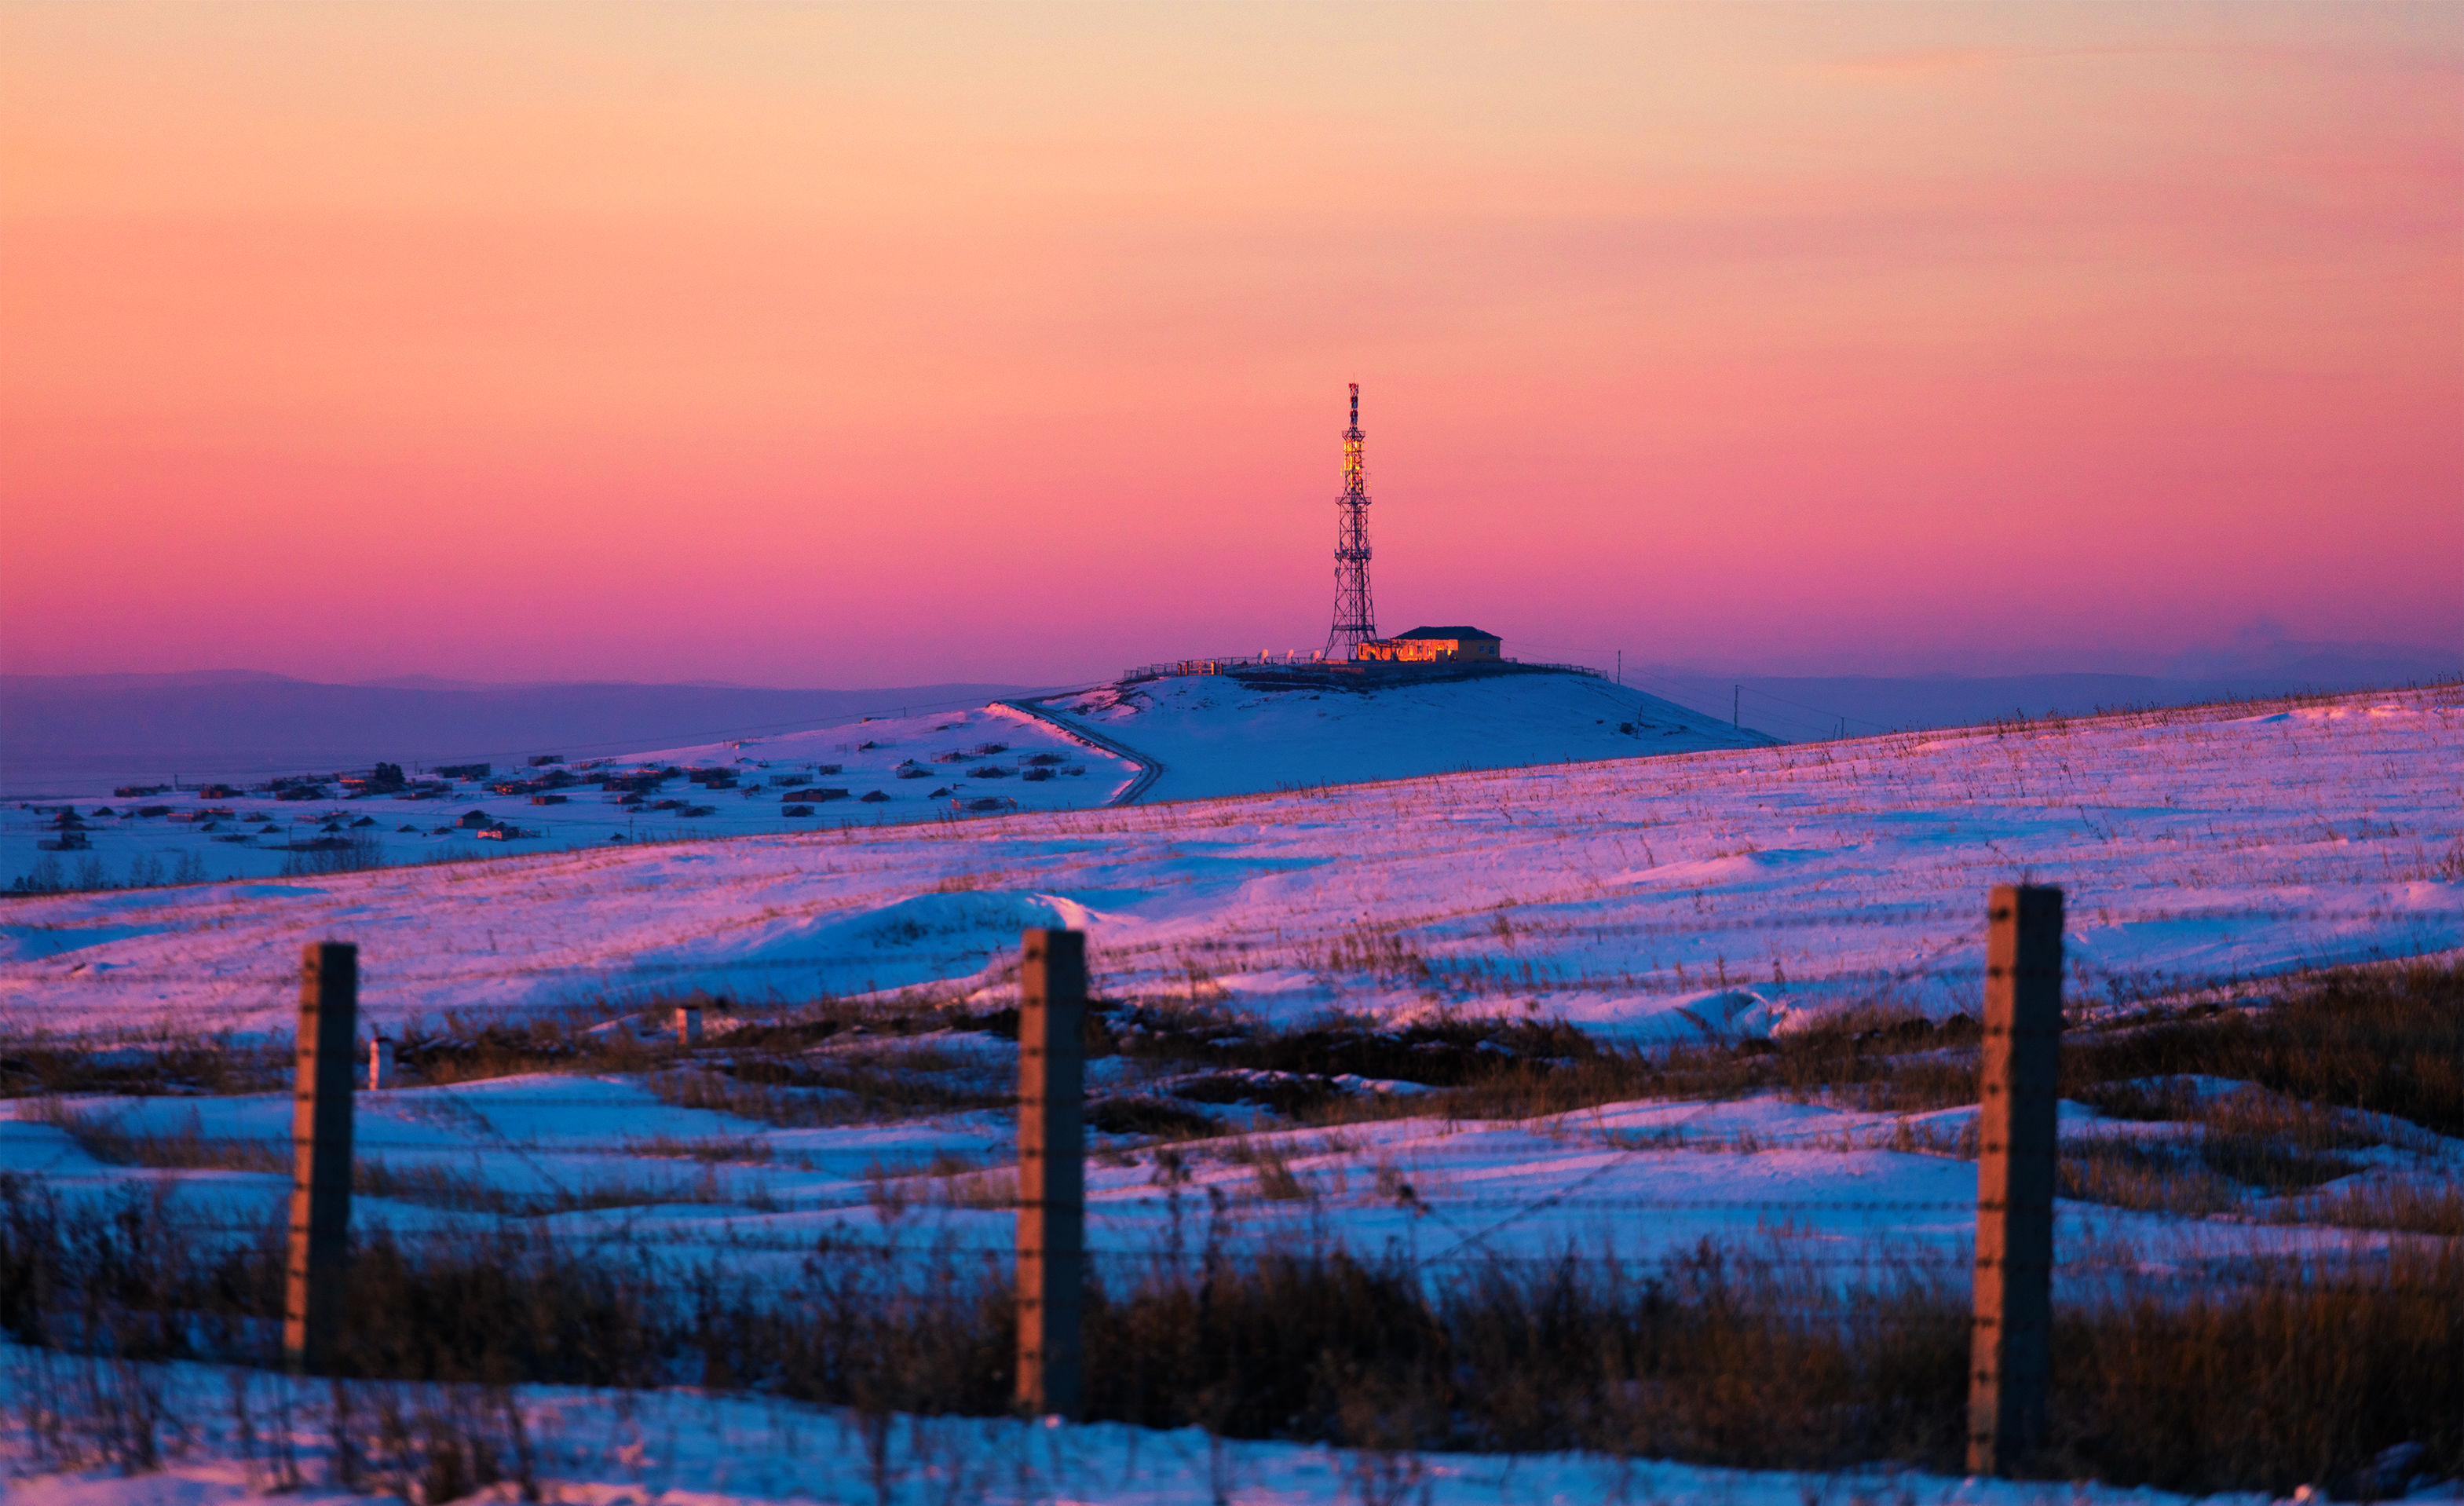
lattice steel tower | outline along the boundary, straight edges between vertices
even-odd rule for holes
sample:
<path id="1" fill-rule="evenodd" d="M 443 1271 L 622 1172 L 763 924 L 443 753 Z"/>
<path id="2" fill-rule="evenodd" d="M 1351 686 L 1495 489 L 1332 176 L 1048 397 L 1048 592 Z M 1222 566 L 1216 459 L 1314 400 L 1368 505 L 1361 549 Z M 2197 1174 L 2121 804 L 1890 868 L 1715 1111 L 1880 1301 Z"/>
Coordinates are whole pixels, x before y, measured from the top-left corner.
<path id="1" fill-rule="evenodd" d="M 1338 538 L 1334 555 L 1337 587 L 1333 621 L 1327 646 L 1327 653 L 1350 659 L 1358 644 L 1376 637 L 1369 573 L 1371 552 L 1366 526 L 1366 512 L 1371 500 L 1366 491 L 1363 456 L 1363 432 L 1358 423 L 1359 386 L 1351 383 L 1351 422 L 1344 433 L 1343 492 L 1338 500 Z"/>

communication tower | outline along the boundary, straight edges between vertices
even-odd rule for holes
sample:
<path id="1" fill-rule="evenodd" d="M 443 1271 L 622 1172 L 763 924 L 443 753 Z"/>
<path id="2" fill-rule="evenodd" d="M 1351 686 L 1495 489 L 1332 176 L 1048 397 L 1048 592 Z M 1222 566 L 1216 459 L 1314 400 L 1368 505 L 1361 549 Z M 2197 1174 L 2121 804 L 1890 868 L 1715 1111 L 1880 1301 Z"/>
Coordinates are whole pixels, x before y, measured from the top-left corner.
<path id="1" fill-rule="evenodd" d="M 1364 485 L 1363 432 L 1358 422 L 1359 386 L 1351 383 L 1351 422 L 1344 433 L 1343 492 L 1338 500 L 1338 538 L 1334 555 L 1337 588 L 1332 625 L 1326 650 L 1328 657 L 1352 658 L 1359 644 L 1376 637 L 1369 573 L 1371 552 L 1366 526 L 1366 511 L 1371 501 Z"/>

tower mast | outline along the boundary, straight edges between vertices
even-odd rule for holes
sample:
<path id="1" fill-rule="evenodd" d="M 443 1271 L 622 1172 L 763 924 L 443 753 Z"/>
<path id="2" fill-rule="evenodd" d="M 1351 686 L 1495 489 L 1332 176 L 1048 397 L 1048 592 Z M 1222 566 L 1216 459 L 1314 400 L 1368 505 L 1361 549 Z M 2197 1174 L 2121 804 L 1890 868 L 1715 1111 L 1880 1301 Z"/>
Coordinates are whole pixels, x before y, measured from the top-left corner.
<path id="1" fill-rule="evenodd" d="M 1351 423 L 1344 432 L 1343 493 L 1338 498 L 1338 535 L 1334 557 L 1337 587 L 1333 621 L 1327 646 L 1327 654 L 1351 659 L 1359 644 L 1376 636 L 1369 576 L 1370 548 L 1366 526 L 1366 510 L 1370 503 L 1365 485 L 1363 432 L 1358 423 L 1359 385 L 1351 383 Z"/>

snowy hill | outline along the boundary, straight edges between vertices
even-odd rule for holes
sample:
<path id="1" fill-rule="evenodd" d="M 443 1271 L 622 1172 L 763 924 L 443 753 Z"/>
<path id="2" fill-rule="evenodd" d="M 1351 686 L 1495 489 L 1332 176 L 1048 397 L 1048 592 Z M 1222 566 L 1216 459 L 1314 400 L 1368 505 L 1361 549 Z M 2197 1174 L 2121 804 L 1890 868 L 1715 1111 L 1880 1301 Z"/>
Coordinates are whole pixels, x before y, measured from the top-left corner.
<path id="1" fill-rule="evenodd" d="M 1453 679 L 1403 678 L 1350 686 L 1323 679 L 1231 675 L 1171 676 L 1027 703 L 1064 725 L 1083 728 L 1154 758 L 1163 770 L 1142 798 L 1181 799 L 1419 776 L 1434 773 L 1769 745 L 1774 741 L 1591 675 L 1541 672 Z"/>
<path id="2" fill-rule="evenodd" d="M 77 809 L 83 846 L 56 852 L 60 804 L 33 800 L 0 813 L 0 887 L 25 879 L 38 887 L 261 878 L 543 849 L 574 850 L 633 841 L 768 834 L 1265 791 L 1490 767 L 1762 745 L 1769 740 L 1583 675 L 1531 673 L 1440 683 L 1421 679 L 1367 691 L 1288 683 L 1262 688 L 1230 675 L 1177 676 L 1062 697 L 574 759 L 533 768 L 525 759 L 451 778 L 408 761 L 413 788 L 382 793 L 352 789 L 325 764 L 287 795 L 253 780 L 122 796 L 100 777 L 55 798 Z M 317 846 L 347 849 L 348 863 L 328 859 Z M 642 774 L 676 771 L 645 786 Z"/>
<path id="3" fill-rule="evenodd" d="M 289 1028 L 289 971 L 302 941 L 354 939 L 367 949 L 371 1011 L 384 1018 L 692 990 L 786 1000 L 923 985 L 995 989 L 1023 925 L 1086 927 L 1108 991 L 1195 994 L 1283 1020 L 1335 1007 L 1409 1019 L 1439 1009 L 1534 1011 L 1621 1035 L 1764 1033 L 1844 1003 L 1887 1001 L 1940 1015 L 1972 999 L 1982 968 L 1979 911 L 1987 885 L 2029 875 L 2072 894 L 2071 973 L 2083 996 L 2123 999 L 2149 989 L 2464 946 L 2464 815 L 2453 796 L 2464 713 L 2450 692 L 2416 691 L 2305 705 L 2137 715 L 2049 725 L 1461 774 L 1348 788 L 668 844 L 263 882 L 0 900 L 0 1011 L 57 1028 Z M 1104 790 L 1091 761 L 1088 776 L 1033 786 Z M 941 735 L 983 739 L 981 721 Z"/>

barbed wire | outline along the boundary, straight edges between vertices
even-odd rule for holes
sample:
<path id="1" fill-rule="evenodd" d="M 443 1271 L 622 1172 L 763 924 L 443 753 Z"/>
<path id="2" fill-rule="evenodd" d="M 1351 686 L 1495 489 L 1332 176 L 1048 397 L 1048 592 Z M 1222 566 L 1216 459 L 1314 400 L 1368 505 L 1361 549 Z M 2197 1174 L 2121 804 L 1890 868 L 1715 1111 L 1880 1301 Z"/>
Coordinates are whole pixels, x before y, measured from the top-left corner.
<path id="1" fill-rule="evenodd" d="M 357 1199 L 524 1220 L 613 1212 L 628 1207 L 699 1207 L 712 1208 L 711 1219 L 765 1218 L 868 1211 L 896 1218 L 908 1210 L 1007 1214 L 1045 1205 L 969 1188 L 941 1193 L 913 1187 L 916 1183 L 952 1183 L 1015 1172 L 1012 1165 L 992 1165 L 941 1173 L 923 1168 L 875 1168 L 835 1175 L 816 1169 L 782 1168 L 842 1185 L 865 1183 L 875 1188 L 859 1197 L 809 1200 L 770 1186 L 759 1163 L 708 1163 L 709 1174 L 662 1184 L 649 1180 L 585 1182 L 545 1192 L 473 1183 L 464 1194 L 445 1188 L 431 1196 L 385 1189 L 361 1189 Z M 1332 1208 L 1361 1211 L 1382 1208 L 1418 1217 L 1457 1211 L 1506 1209 L 1512 1215 L 1474 1235 L 1491 1238 L 1511 1224 L 1541 1213 L 1657 1212 L 1868 1217 L 1878 1214 L 1976 1214 L 1975 1199 L 1580 1196 L 1497 1197 L 1353 1192 L 1313 1186 L 1290 1195 L 1241 1193 L 1223 1204 L 1256 1216 L 1302 1218 Z M 1173 1207 L 1172 1191 L 1099 1189 L 1080 1205 L 1087 1220 L 1145 1223 Z M 1180 1197 L 1186 1206 L 1206 1213 L 1230 1179 L 1192 1182 Z M 146 1167 L 152 1171 L 220 1169 L 270 1177 L 289 1177 L 282 1168 L 225 1167 Z M 2082 1214 L 2120 1206 L 2065 1197 L 2059 1203 Z M 492 1204 L 534 1204 L 516 1213 Z M 599 1197 L 623 1199 L 597 1207 L 585 1206 Z"/>
<path id="2" fill-rule="evenodd" d="M 1330 1236 L 1292 1241 L 1236 1228 L 1191 1244 L 1082 1250 L 1079 1257 L 1089 1268 L 1186 1276 L 1279 1261 L 1342 1259 L 1372 1268 L 1391 1258 L 1407 1270 L 1590 1270 L 1630 1277 L 1691 1271 L 1768 1281 L 1800 1273 L 1849 1273 L 1889 1281 L 1965 1275 L 1972 1258 L 1963 1242 L 1852 1251 L 1802 1249 L 1778 1242 L 1803 1231 L 1758 1230 L 1767 1244 L 1640 1248 L 1629 1252 L 1587 1252 L 1573 1249 L 1414 1255 L 1397 1235 L 1367 1250 Z M 852 1237 L 844 1225 L 809 1237 L 786 1237 L 730 1227 L 715 1230 L 629 1226 L 617 1229 L 529 1230 L 535 1251 L 622 1250 L 652 1260 L 746 1255 L 881 1264 L 926 1262 L 925 1274 L 954 1266 L 1006 1267 L 1020 1256 L 1012 1242 L 970 1244 L 927 1236 L 928 1214 L 955 1210 L 912 1207 L 881 1217 L 874 1239 Z M 2410 1256 L 2422 1236 L 2335 1226 L 2267 1226 L 2273 1231 L 2341 1234 L 2338 1246 L 2273 1249 L 2243 1246 L 2167 1251 L 2169 1260 L 2194 1260 L 2196 1271 L 2150 1271 L 2137 1253 L 2097 1250 L 2057 1254 L 2053 1269 L 2072 1283 L 2118 1278 L 2157 1283 L 2191 1281 L 2263 1289 L 2366 1277 Z M 490 1232 L 466 1227 L 402 1229 L 379 1222 L 353 1236 L 448 1247 Z M 285 1233 L 282 1219 L 272 1215 L 261 1221 L 193 1221 L 181 1224 L 182 1233 L 272 1240 Z M 731 1284 L 786 1283 L 787 1274 L 732 1266 L 726 1275 Z M 1876 1296 L 1851 1287 L 1835 1290 L 1834 1302 L 1844 1304 Z M 1804 1310 L 1837 1315 L 1842 1307 L 1825 1304 Z"/>
<path id="3" fill-rule="evenodd" d="M 624 1209 L 576 1209 L 542 1215 L 513 1215 L 492 1210 L 473 1210 L 496 1224 L 494 1232 L 524 1235 L 543 1246 L 623 1244 L 718 1251 L 735 1250 L 761 1253 L 966 1254 L 998 1257 L 1014 1255 L 1020 1248 L 1010 1240 L 982 1244 L 912 1244 L 956 1214 L 1015 1215 L 1016 1205 L 977 1207 L 917 1202 L 885 1205 L 851 1203 L 761 1214 L 738 1210 L 691 1224 L 632 1219 L 599 1228 L 544 1227 L 539 1219 L 617 1214 Z M 1304 1209 L 1282 1221 L 1235 1218 L 1234 1212 L 1258 1212 L 1264 1205 L 1237 1205 L 1220 1214 L 1201 1206 L 1187 1226 L 1218 1226 L 1213 1236 L 1185 1242 L 1180 1253 L 1196 1258 L 1211 1248 L 1224 1253 L 1355 1252 L 1344 1239 L 1309 1225 Z M 2198 1230 L 2231 1229 L 2250 1233 L 2330 1233 L 2343 1237 L 2342 1247 L 2272 1250 L 2238 1244 L 2187 1252 L 2236 1259 L 2307 1259 L 2356 1253 L 2374 1258 L 2403 1254 L 2408 1245 L 2456 1239 L 2360 1226 L 2226 1224 Z M 1794 1263 L 1859 1268 L 1944 1259 L 1965 1242 L 1877 1245 L 1861 1251 L 1800 1250 L 1774 1243 L 1768 1258 Z M 793 1235 L 744 1228 L 769 1218 L 833 1212 L 866 1215 L 884 1240 L 845 1243 L 847 1224 L 833 1221 L 823 1233 Z M 284 1207 L 271 1205 L 264 1218 L 212 1217 L 179 1220 L 182 1233 L 279 1235 L 288 1229 Z M 2145 1272 L 2143 1252 L 2092 1247 L 2056 1259 L 2074 1269 Z M 361 1232 L 442 1241 L 491 1232 L 467 1223 L 407 1228 L 388 1219 L 375 1219 Z M 1569 1247 L 1509 1257 L 1518 1260 L 1656 1261 L 1692 1251 L 1690 1236 L 1685 1249 L 1587 1255 Z M 1792 1226 L 1742 1231 L 1774 1242 L 1805 1237 L 1836 1245 L 1838 1233 Z M 1175 1255 L 1169 1243 L 1137 1249 L 1086 1251 L 1090 1259 L 1147 1260 Z M 1460 1256 L 1465 1263 L 1488 1259 L 1485 1252 Z M 1155 1226 L 1141 1222 L 1136 1230 L 1153 1236 Z M 1875 1238 L 1905 1231 L 1874 1230 Z"/>
<path id="4" fill-rule="evenodd" d="M 905 971 L 921 963 L 982 961 L 973 969 L 886 984 L 873 979 L 817 988 L 794 1002 L 773 996 L 741 999 L 697 986 L 704 1000 L 751 1010 L 773 1002 L 791 1008 L 833 1002 L 891 1004 L 877 996 L 996 984 L 1012 970 L 998 962 L 1015 943 L 1004 941 L 947 954 L 818 954 L 794 958 L 595 963 L 537 963 L 396 975 L 363 971 L 363 1009 L 407 1008 L 425 1015 L 517 1010 L 544 1011 L 591 1004 L 588 998 L 467 999 L 445 1004 L 424 999 L 390 1007 L 382 992 L 393 986 L 580 981 L 602 987 L 664 979 L 821 972 L 869 965 Z M 1964 960 L 1901 966 L 1878 963 L 1841 970 L 1792 969 L 1784 980 L 1747 971 L 1751 957 L 1741 954 L 1722 978 L 1711 963 L 1668 963 L 1603 970 L 1559 969 L 1549 961 L 1415 954 L 1412 965 L 1310 966 L 1333 982 L 1412 980 L 1441 984 L 1458 974 L 1464 986 L 1492 982 L 1507 993 L 1587 992 L 1675 977 L 1685 993 L 1775 987 L 1795 990 L 1846 985 L 1977 984 L 1985 977 L 1985 963 Z M 0 963 L 0 982 L 138 987 L 172 985 L 289 991 L 301 986 L 297 973 L 166 970 L 110 963 L 34 973 Z M 2174 991 L 2255 982 L 2241 970 L 2079 967 L 2071 975 L 2083 987 Z M 2296 971 L 2407 961 L 2453 951 L 2453 938 L 2424 918 L 2420 946 L 2364 944 L 2305 955 L 2283 970 Z M 2355 918 L 2353 909 L 2123 917 L 2132 924 L 2229 919 L 2262 924 L 2302 919 Z M 1112 1003 L 1144 1002 L 1133 989 L 1151 985 L 1166 999 L 1186 994 L 1188 975 L 1183 968 L 1158 966 L 1109 981 Z M 1799 920 L 1666 926 L 1676 938 L 1806 927 Z M 1842 916 L 1838 924 L 1882 927 L 1892 921 Z M 1946 944 L 1981 951 L 1981 944 L 1962 936 Z M 642 1008 L 677 1002 L 675 995 L 654 995 Z"/>
<path id="5" fill-rule="evenodd" d="M 425 983 L 467 983 L 563 976 L 663 976 L 719 971 L 791 971 L 860 965 L 887 966 L 960 961 L 1007 953 L 1016 943 L 1007 937 L 979 946 L 940 951 L 880 953 L 815 953 L 787 958 L 717 958 L 703 960 L 649 960 L 598 963 L 501 963 L 480 968 L 432 972 L 386 973 L 380 965 L 363 967 L 360 978 L 363 993 L 390 985 Z M 59 971 L 35 974 L 43 982 L 69 981 L 144 984 L 189 983 L 296 988 L 302 981 L 297 969 L 275 973 L 193 971 L 150 968 L 143 964 L 110 965 L 97 970 L 89 960 Z M 24 976 L 29 963 L 16 963 L 14 976 Z M 0 966 L 0 977 L 13 976 L 10 968 Z M 831 915 L 807 918 L 827 920 Z"/>
<path id="6" fill-rule="evenodd" d="M 788 1212 L 806 1213 L 935 1203 L 929 1195 L 898 1196 L 890 1187 L 1014 1173 L 1016 1163 L 993 1163 L 952 1170 L 875 1164 L 841 1175 L 772 1160 L 708 1160 L 651 1148 L 547 1146 L 510 1143 L 455 1146 L 418 1141 L 372 1141 L 355 1137 L 352 1149 L 413 1154 L 446 1163 L 506 1155 L 555 1158 L 587 1157 L 650 1163 L 690 1160 L 742 1181 L 787 1174 L 886 1185 L 881 1192 L 840 1202 L 800 1202 L 761 1187 L 760 1195 Z M 1485 1196 L 1460 1193 L 1353 1194 L 1309 1186 L 1299 1195 L 1262 1201 L 1307 1206 L 1346 1201 L 1384 1203 L 1407 1212 L 1506 1207 L 1523 1215 L 1561 1207 L 1577 1212 L 1617 1210 L 1878 1213 L 1975 1212 L 1975 1200 L 1669 1197 L 1559 1194 Z M 1167 1206 L 1174 1200 L 1171 1188 L 1099 1189 L 1081 1204 L 1088 1217 L 1116 1216 L 1119 1206 Z M 287 1166 L 223 1163 L 139 1165 L 103 1163 L 132 1174 L 226 1171 L 271 1177 L 290 1177 Z M 586 1197 L 616 1191 L 644 1194 L 690 1190 L 688 1182 L 664 1186 L 643 1182 L 587 1184 L 557 1189 L 566 1196 Z M 288 1142 L 270 1140 L 220 1139 L 203 1142 L 261 1152 L 267 1162 L 285 1162 L 296 1152 Z M 1018 1199 L 970 1194 L 961 1206 L 976 1211 L 1016 1211 L 1030 1205 Z M 470 1201 L 538 1198 L 538 1192 L 475 1183 Z M 427 1204 L 427 1199 L 362 1189 L 357 1197 Z M 1192 1200 L 1234 1178 L 1187 1183 Z M 385 1174 L 403 1174 L 402 1166 L 383 1165 Z M 751 1207 L 732 1199 L 719 1206 Z"/>
<path id="7" fill-rule="evenodd" d="M 1016 941 L 1005 935 L 974 944 L 934 949 L 810 952 L 785 957 L 637 958 L 594 962 L 506 962 L 418 971 L 387 971 L 381 960 L 363 961 L 363 1004 L 383 1006 L 382 990 L 396 986 L 575 979 L 600 983 L 705 975 L 790 973 L 869 967 L 902 971 L 958 963 L 974 963 L 965 973 L 888 984 L 868 980 L 861 994 L 974 983 L 987 969 L 1000 974 Z M 1684 940 L 1809 927 L 1891 929 L 1930 921 L 1956 926 L 1959 934 L 1933 939 L 1945 947 L 1982 953 L 1976 906 L 1873 901 L 1823 911 L 1819 915 L 1712 916 L 1517 927 L 1522 942 L 1614 942 L 1653 939 Z M 292 989 L 302 981 L 295 965 L 272 972 L 165 966 L 75 958 L 81 945 L 41 958 L 0 962 L 0 980 L 133 986 L 173 984 Z M 1384 977 L 1398 970 L 1370 958 L 1349 966 L 1341 955 L 1361 937 L 1440 947 L 1479 940 L 1481 917 L 1450 917 L 1356 923 L 1298 940 L 1279 940 L 1268 956 L 1287 954 L 1332 977 Z M 1415 951 L 1412 962 L 1431 976 L 1502 963 L 1529 988 L 1582 986 L 1606 977 L 1655 977 L 1679 972 L 1684 958 L 1608 974 L 1583 970 L 1567 960 L 1499 953 L 1459 957 Z M 2358 895 L 2349 903 L 2301 906 L 2284 904 L 2125 908 L 2114 917 L 2131 923 L 2218 921 L 2256 925 L 2353 917 L 2376 902 Z M 1786 986 L 1873 981 L 1972 981 L 1984 977 L 1984 962 L 1964 955 L 1803 973 Z M 2073 963 L 2076 981 L 2186 987 L 2248 980 L 2239 972 L 2104 967 Z M 2398 960 L 2453 950 L 2453 938 L 2442 933 L 2410 949 L 2376 943 L 2326 948 L 2289 965 L 2310 968 Z M 1184 966 L 1156 966 L 1108 979 L 1111 990 L 1153 980 L 1187 983 Z M 460 1010 L 554 1008 L 551 1002 L 532 999 L 419 1005 L 424 1009 Z M 1688 986 L 1753 987 L 1768 981 L 1746 974 L 1743 956 L 1733 976 L 1688 978 Z M 1118 963 L 1167 944 L 1107 948 L 1099 943 L 1091 951 Z M 848 909 L 793 919 L 823 923 L 874 913 Z M 2428 932 L 2446 920 L 2424 915 L 2417 929 Z M 1672 897 L 1695 892 L 1682 883 L 1663 891 Z"/>
<path id="8" fill-rule="evenodd" d="M 819 1173 L 803 1162 L 833 1152 L 792 1147 L 770 1150 L 767 1127 L 738 1135 L 675 1136 L 649 1133 L 627 1137 L 613 1144 L 564 1144 L 506 1137 L 485 1141 L 394 1140 L 353 1134 L 353 1152 L 379 1151 L 461 1158 L 519 1152 L 561 1157 L 595 1157 L 650 1161 L 693 1160 L 712 1163 Z M 56 1129 L 81 1145 L 85 1137 L 128 1142 L 162 1155 L 175 1153 L 290 1156 L 295 1141 L 277 1134 L 203 1135 L 180 1126 L 163 1130 L 125 1127 L 89 1119 L 70 1126 L 42 1118 L 0 1121 Z M 1845 1129 L 1777 1135 L 1747 1130 L 1732 1133 L 1707 1132 L 1696 1139 L 1652 1137 L 1638 1144 L 1602 1140 L 1597 1146 L 1623 1154 L 1747 1155 L 1784 1149 L 1837 1149 Z M 126 1169 L 165 1171 L 253 1168 L 213 1161 L 118 1161 L 97 1154 L 94 1159 Z M 1155 1143 L 1205 1157 L 1208 1144 L 1250 1139 L 1246 1132 L 1196 1140 Z M 1348 1150 L 1298 1147 L 1287 1158 L 1293 1163 L 1346 1156 Z M 797 1127 L 796 1131 L 877 1127 L 882 1120 L 853 1120 Z M 957 1175 L 920 1163 L 908 1170 L 887 1165 L 888 1174 L 913 1177 Z M 1261 1130 L 1266 1136 L 1305 1136 L 1333 1131 L 1306 1127 Z M 952 1150 L 944 1143 L 906 1153 L 921 1158 Z M 1246 1165 L 1238 1156 L 1224 1152 L 1212 1158 L 1228 1165 Z M 1520 1120 L 1498 1120 L 1499 1133 L 1520 1132 Z M 963 1168 L 966 1172 L 1007 1169 L 1014 1162 Z M 542 1100 L 541 1107 L 576 1108 L 570 1100 Z M 747 1146 L 765 1147 L 755 1155 L 724 1155 Z M 1858 1144 L 1848 1149 L 1894 1149 L 1890 1144 Z M 1150 1147 L 1146 1142 L 1118 1147 L 1127 1154 Z M 620 1113 L 632 1106 L 609 1104 L 605 1110 Z M 1866 1134 L 1887 1136 L 1889 1132 L 1875 1126 Z M 1415 1147 L 1425 1166 L 1431 1154 Z"/>

